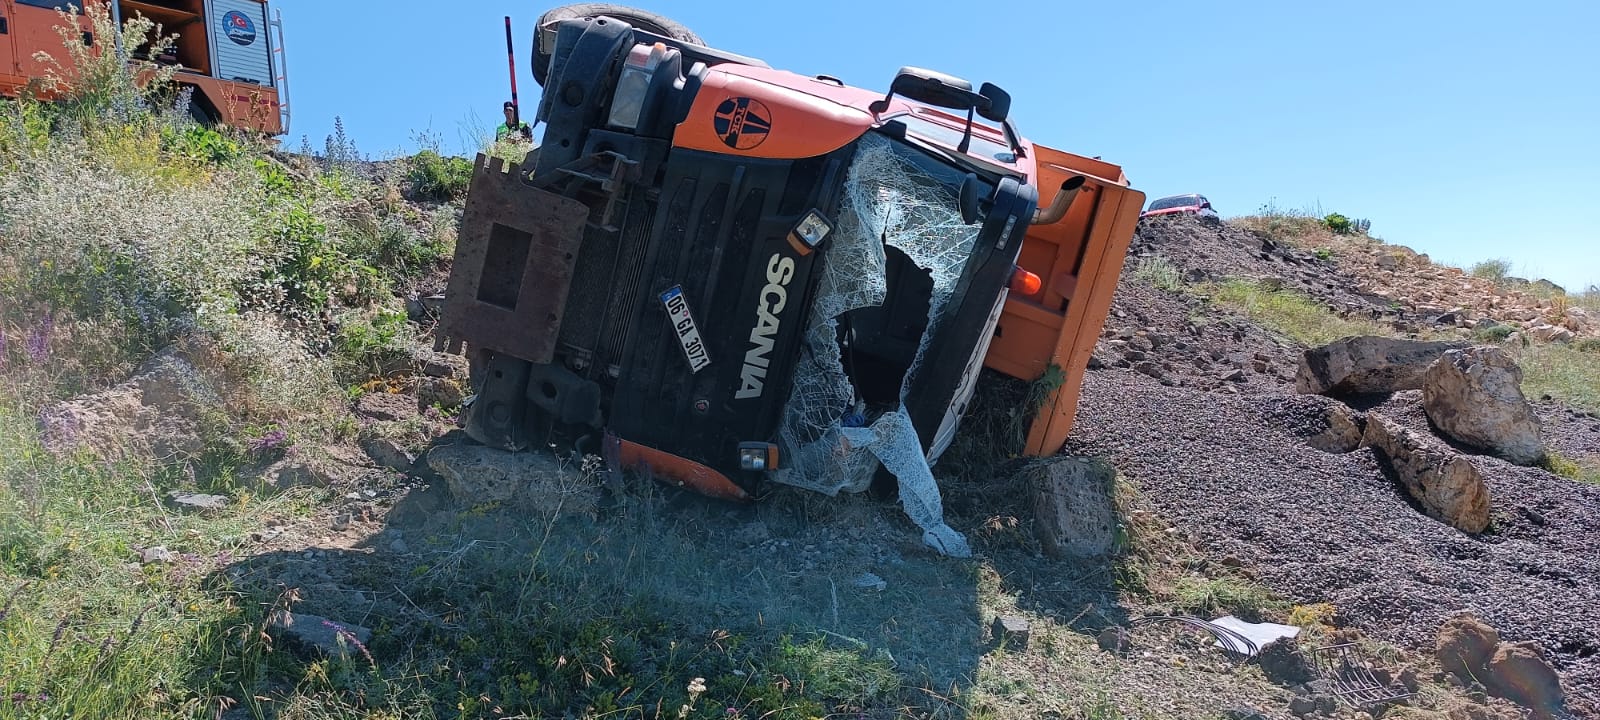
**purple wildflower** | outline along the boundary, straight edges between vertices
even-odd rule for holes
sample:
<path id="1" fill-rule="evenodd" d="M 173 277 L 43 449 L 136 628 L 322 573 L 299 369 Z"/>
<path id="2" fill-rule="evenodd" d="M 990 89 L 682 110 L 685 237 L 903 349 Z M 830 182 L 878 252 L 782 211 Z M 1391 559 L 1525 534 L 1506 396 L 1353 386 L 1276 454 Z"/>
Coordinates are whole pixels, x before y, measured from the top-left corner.
<path id="1" fill-rule="evenodd" d="M 36 363 L 45 361 L 48 357 L 50 340 L 53 333 L 53 317 L 47 316 L 28 336 L 26 340 L 26 351 L 30 359 Z"/>
<path id="2" fill-rule="evenodd" d="M 342 626 L 334 622 L 327 620 L 323 620 L 322 624 L 334 630 L 337 636 L 348 642 L 359 650 L 369 663 L 376 667 L 376 663 L 366 646 L 351 632 Z"/>
<path id="3" fill-rule="evenodd" d="M 20 705 L 33 702 L 43 703 L 49 701 L 49 696 L 43 693 L 36 694 L 20 693 L 13 693 L 10 697 L 10 701 L 15 705 Z"/>
<path id="4" fill-rule="evenodd" d="M 251 449 L 255 452 L 266 452 L 277 448 L 283 444 L 287 438 L 286 432 L 280 429 L 269 433 L 251 443 Z"/>

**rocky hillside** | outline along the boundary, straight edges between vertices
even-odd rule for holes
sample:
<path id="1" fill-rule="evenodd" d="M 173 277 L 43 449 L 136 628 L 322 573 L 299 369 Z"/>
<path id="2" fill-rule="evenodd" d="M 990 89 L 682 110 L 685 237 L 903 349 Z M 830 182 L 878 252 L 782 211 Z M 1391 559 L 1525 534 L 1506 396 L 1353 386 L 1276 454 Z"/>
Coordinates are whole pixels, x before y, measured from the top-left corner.
<path id="1" fill-rule="evenodd" d="M 1583 300 L 1465 276 L 1460 269 L 1437 267 L 1410 250 L 1364 238 L 1337 237 L 1303 222 L 1299 233 L 1262 231 L 1271 223 L 1258 217 L 1224 225 L 1180 218 L 1145 221 L 1128 262 L 1136 269 L 1122 284 L 1089 377 L 1069 453 L 1107 457 L 1143 487 L 1151 505 L 1213 555 L 1234 559 L 1269 587 L 1303 604 L 1330 603 L 1340 622 L 1419 653 L 1431 652 L 1445 619 L 1465 610 L 1485 619 L 1508 641 L 1527 641 L 1561 673 L 1575 714 L 1600 713 L 1600 635 L 1596 635 L 1600 504 L 1600 409 L 1592 400 L 1598 345 Z M 1468 442 L 1441 429 L 1487 405 L 1495 389 L 1466 405 L 1452 404 L 1444 350 L 1475 345 L 1502 361 L 1458 357 L 1476 382 L 1491 385 L 1498 373 L 1508 408 L 1489 434 L 1507 445 Z M 1375 352 L 1335 345 L 1338 380 L 1328 380 L 1329 353 L 1309 352 L 1306 342 L 1335 330 L 1440 341 Z M 1520 374 L 1510 357 L 1560 356 L 1560 372 L 1582 375 L 1576 382 L 1529 377 L 1556 390 L 1518 408 Z M 1536 453 L 1505 451 L 1531 435 Z M 1396 447 L 1389 435 L 1409 438 L 1410 449 Z"/>

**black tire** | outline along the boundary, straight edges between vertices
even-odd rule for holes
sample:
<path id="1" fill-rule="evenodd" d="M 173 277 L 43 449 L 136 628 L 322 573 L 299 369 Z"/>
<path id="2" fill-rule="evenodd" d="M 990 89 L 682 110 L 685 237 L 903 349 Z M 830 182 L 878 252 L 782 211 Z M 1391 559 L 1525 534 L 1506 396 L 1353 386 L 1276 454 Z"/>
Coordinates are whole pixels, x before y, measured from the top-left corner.
<path id="1" fill-rule="evenodd" d="M 216 117 L 198 96 L 198 90 L 190 99 L 188 105 L 188 112 L 190 117 L 196 124 L 206 128 L 215 128 L 217 124 Z"/>
<path id="2" fill-rule="evenodd" d="M 604 15 L 615 18 L 641 30 L 684 42 L 700 45 L 705 44 L 698 35 L 684 25 L 662 15 L 648 11 L 610 3 L 576 3 L 555 8 L 546 12 L 539 18 L 535 30 L 533 52 L 533 73 L 536 81 L 542 88 L 547 78 L 550 61 L 550 56 L 539 49 L 539 32 L 548 24 L 565 20 Z"/>

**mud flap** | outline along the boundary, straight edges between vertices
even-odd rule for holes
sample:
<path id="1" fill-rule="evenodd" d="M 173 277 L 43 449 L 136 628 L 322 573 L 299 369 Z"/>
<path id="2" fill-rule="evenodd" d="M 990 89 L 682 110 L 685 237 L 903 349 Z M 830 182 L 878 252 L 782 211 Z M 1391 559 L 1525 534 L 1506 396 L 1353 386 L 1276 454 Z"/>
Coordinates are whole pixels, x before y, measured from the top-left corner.
<path id="1" fill-rule="evenodd" d="M 508 171 L 501 159 L 478 155 L 456 249 L 435 349 L 458 352 L 463 342 L 475 351 L 486 350 L 535 363 L 549 363 L 553 357 L 589 210 L 584 203 L 529 186 L 521 181 L 522 168 L 513 162 Z"/>

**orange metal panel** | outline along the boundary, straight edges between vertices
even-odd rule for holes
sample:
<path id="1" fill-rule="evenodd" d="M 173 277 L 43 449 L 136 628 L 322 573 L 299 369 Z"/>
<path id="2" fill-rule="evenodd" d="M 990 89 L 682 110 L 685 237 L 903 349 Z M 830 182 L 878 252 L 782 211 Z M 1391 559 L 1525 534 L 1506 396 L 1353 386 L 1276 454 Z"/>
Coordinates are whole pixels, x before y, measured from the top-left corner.
<path id="1" fill-rule="evenodd" d="M 870 113 L 825 98 L 761 80 L 714 69 L 709 73 L 686 118 L 677 128 L 674 138 L 675 147 L 758 158 L 797 159 L 822 155 L 842 147 L 858 138 L 871 127 L 873 119 Z"/>
<path id="2" fill-rule="evenodd" d="M 1041 190 L 1040 206 L 1047 205 L 1053 196 L 1048 192 L 1073 175 L 1082 174 L 1088 179 L 1067 215 L 1059 223 L 1030 227 L 1017 265 L 1042 277 L 1045 287 L 1032 297 L 1009 297 L 984 365 L 994 370 L 1029 382 L 1039 379 L 1051 364 L 1063 370 L 1064 385 L 1046 401 L 1031 425 L 1027 452 L 1035 456 L 1058 452 L 1071 428 L 1084 371 L 1103 324 L 1145 195 L 1129 188 L 1119 166 L 1035 145 L 1036 181 Z"/>
<path id="3" fill-rule="evenodd" d="M 227 126 L 256 131 L 271 135 L 277 135 L 283 132 L 278 91 L 274 88 L 233 82 L 187 73 L 180 73 L 176 79 L 179 83 L 195 86 L 197 95 L 202 95 L 217 111 L 218 120 Z"/>
<path id="4" fill-rule="evenodd" d="M 1066 373 L 1063 385 L 1041 408 L 1030 429 L 1027 452 L 1032 455 L 1053 455 L 1060 451 L 1072 427 L 1084 373 L 1110 307 L 1144 199 L 1143 193 L 1121 188 L 1108 194 L 1100 209 L 1103 215 L 1096 220 L 1084 260 L 1084 271 L 1080 276 L 1080 291 L 1071 304 L 1054 353 L 1054 362 Z"/>

